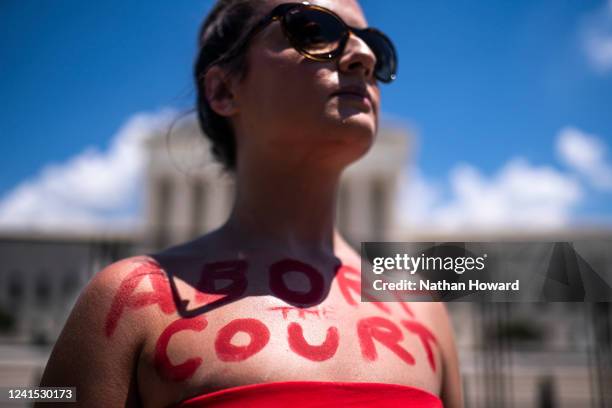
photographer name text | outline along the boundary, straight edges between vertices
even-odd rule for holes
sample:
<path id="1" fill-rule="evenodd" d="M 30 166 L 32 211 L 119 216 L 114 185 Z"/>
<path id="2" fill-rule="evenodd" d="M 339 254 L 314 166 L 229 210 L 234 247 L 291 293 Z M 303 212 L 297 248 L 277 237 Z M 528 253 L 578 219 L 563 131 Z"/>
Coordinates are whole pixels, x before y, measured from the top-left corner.
<path id="1" fill-rule="evenodd" d="M 508 282 L 483 282 L 476 279 L 472 279 L 465 282 L 449 282 L 445 280 L 438 280 L 434 281 L 426 280 L 421 280 L 417 282 L 406 280 L 401 280 L 394 282 L 389 282 L 378 279 L 373 281 L 372 288 L 377 291 L 519 291 L 520 285 L 519 280 Z"/>

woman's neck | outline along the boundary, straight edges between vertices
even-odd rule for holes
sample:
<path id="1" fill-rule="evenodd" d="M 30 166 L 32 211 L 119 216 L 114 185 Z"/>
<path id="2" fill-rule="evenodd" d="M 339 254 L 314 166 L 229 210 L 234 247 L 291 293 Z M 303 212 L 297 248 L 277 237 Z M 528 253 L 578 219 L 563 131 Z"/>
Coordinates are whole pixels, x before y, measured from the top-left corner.
<path id="1" fill-rule="evenodd" d="M 267 166 L 249 166 L 248 172 L 237 170 L 236 199 L 231 215 L 225 227 L 240 241 L 249 242 L 254 245 L 273 245 L 280 250 L 296 254 L 321 253 L 333 254 L 335 233 L 334 229 L 336 202 L 336 191 L 341 171 L 334 170 L 326 171 L 304 171 L 305 166 Z"/>

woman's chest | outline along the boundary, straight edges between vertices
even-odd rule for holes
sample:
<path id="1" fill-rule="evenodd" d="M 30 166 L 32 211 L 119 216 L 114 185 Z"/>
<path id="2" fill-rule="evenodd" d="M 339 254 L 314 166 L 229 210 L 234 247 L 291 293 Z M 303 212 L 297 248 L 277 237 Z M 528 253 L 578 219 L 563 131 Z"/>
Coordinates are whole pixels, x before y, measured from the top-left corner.
<path id="1" fill-rule="evenodd" d="M 168 319 L 158 326 L 142 350 L 138 370 L 139 386 L 145 406 L 164 406 L 191 396 L 245 384 L 281 381 L 356 381 L 394 383 L 416 386 L 438 394 L 441 375 L 441 357 L 434 330 L 428 327 L 426 321 L 419 321 L 409 305 L 386 303 L 368 303 L 352 302 L 340 290 L 330 293 L 326 301 L 312 307 L 297 307 L 270 295 L 246 298 L 217 309 L 189 317 Z"/>

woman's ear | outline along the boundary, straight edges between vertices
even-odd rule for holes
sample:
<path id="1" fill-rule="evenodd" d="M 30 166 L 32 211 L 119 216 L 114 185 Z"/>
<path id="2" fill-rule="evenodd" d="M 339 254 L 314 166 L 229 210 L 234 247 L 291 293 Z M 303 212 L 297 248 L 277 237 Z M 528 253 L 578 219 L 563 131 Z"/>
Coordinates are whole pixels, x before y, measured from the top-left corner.
<path id="1" fill-rule="evenodd" d="M 233 115 L 238 112 L 235 90 L 234 87 L 236 82 L 232 80 L 232 76 L 228 75 L 226 71 L 218 66 L 212 66 L 207 71 L 204 78 L 205 94 L 207 101 L 214 112 L 221 116 L 228 117 Z"/>

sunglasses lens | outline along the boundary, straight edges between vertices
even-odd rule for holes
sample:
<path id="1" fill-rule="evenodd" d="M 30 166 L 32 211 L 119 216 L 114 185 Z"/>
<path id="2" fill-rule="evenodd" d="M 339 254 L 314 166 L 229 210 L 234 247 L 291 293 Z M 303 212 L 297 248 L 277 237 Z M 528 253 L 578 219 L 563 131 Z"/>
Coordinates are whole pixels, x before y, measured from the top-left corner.
<path id="1" fill-rule="evenodd" d="M 367 29 L 362 31 L 358 34 L 371 49 L 376 56 L 375 75 L 377 79 L 383 82 L 390 82 L 394 80 L 396 76 L 397 66 L 397 58 L 394 46 L 391 42 L 385 35 L 378 31 L 373 29 Z"/>
<path id="2" fill-rule="evenodd" d="M 334 16 L 317 9 L 302 7 L 296 7 L 287 13 L 284 20 L 285 28 L 289 35 L 294 46 L 304 52 L 312 56 L 320 58 L 329 59 L 333 58 L 340 47 L 343 39 L 346 35 L 345 26 Z"/>

